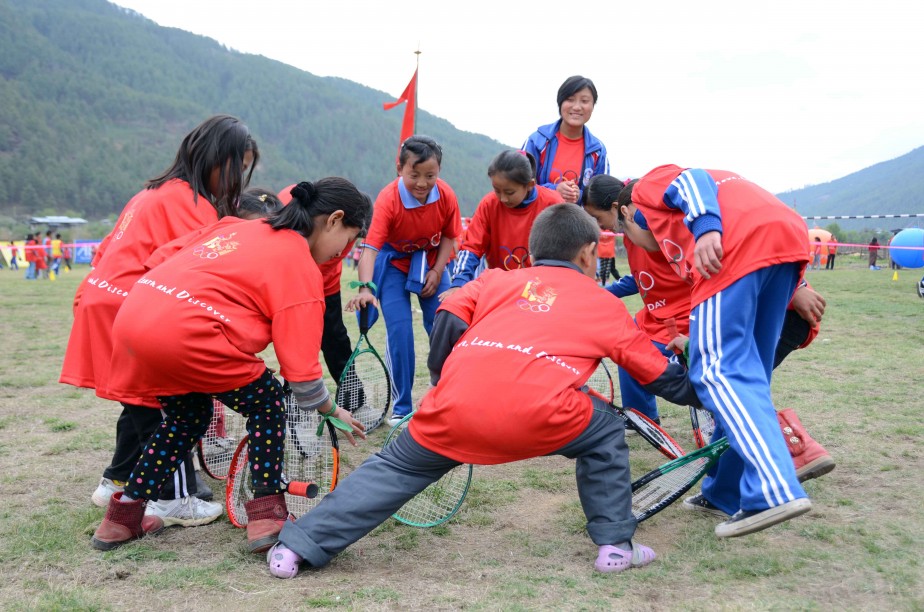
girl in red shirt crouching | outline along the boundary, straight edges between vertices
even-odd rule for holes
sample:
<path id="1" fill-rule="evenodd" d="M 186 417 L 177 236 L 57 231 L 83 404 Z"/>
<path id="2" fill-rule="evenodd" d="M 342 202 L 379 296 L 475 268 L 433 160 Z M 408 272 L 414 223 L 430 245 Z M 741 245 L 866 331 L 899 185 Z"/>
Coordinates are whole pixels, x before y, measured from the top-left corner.
<path id="1" fill-rule="evenodd" d="M 273 343 L 283 377 L 289 381 L 301 408 L 332 415 L 352 425 L 354 433 L 364 438 L 361 425 L 342 409 L 334 406 L 324 385 L 318 357 L 323 326 L 324 294 L 319 264 L 339 255 L 368 225 L 372 215 L 371 199 L 343 178 L 326 178 L 313 183 L 301 182 L 292 190 L 293 202 L 273 217 L 217 226 L 141 277 L 125 300 L 113 326 L 114 345 L 110 386 L 115 393 L 155 395 L 166 417 L 144 449 L 123 491 L 112 495 L 105 518 L 93 536 L 92 546 L 105 551 L 163 527 L 160 517 L 144 515 L 146 501 L 153 498 L 209 426 L 214 398 L 247 417 L 254 499 L 246 505 L 249 550 L 263 552 L 273 544 L 288 514 L 281 479 L 285 430 L 285 411 L 281 385 L 257 354 Z"/>

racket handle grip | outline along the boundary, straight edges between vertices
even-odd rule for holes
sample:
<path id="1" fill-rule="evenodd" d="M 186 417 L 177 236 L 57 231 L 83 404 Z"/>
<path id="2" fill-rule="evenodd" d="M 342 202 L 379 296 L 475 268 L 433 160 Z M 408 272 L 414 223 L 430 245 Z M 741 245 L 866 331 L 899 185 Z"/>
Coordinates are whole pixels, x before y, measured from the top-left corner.
<path id="1" fill-rule="evenodd" d="M 359 327 L 360 333 L 364 335 L 368 332 L 369 328 L 369 308 L 366 304 L 360 307 L 359 316 Z"/>
<path id="2" fill-rule="evenodd" d="M 291 482 L 287 484 L 287 492 L 292 495 L 299 496 L 311 499 L 317 496 L 319 489 L 315 483 L 308 481 L 310 482 Z"/>

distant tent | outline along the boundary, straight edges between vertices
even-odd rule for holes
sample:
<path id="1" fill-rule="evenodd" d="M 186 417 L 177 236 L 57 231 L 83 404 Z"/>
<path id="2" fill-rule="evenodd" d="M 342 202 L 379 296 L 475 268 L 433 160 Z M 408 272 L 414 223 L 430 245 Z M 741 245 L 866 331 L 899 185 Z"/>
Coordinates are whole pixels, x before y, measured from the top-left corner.
<path id="1" fill-rule="evenodd" d="M 81 218 L 77 218 L 65 216 L 48 216 L 46 217 L 31 217 L 29 221 L 30 225 L 47 225 L 51 229 L 61 226 L 73 226 L 86 224 L 87 220 Z"/>

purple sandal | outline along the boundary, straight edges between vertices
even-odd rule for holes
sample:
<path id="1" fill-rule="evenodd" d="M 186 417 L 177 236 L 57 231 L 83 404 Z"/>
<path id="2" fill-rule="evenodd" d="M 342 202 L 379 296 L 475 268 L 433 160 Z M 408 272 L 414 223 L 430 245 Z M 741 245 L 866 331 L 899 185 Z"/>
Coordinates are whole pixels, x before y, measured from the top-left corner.
<path id="1" fill-rule="evenodd" d="M 267 559 L 270 573 L 276 577 L 286 579 L 295 577 L 298 573 L 302 558 L 296 553 L 288 548 L 279 541 L 267 552 Z"/>
<path id="2" fill-rule="evenodd" d="M 610 545 L 600 546 L 598 556 L 594 566 L 597 571 L 609 573 L 617 573 L 627 569 L 645 566 L 655 560 L 656 554 L 651 548 L 638 544 L 633 544 L 631 550 L 626 550 Z"/>

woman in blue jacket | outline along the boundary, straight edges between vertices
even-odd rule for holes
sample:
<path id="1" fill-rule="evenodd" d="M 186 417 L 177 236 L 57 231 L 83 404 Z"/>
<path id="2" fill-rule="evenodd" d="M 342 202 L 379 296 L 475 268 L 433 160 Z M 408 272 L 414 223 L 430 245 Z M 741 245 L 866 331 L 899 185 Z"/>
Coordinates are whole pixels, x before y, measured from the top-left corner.
<path id="1" fill-rule="evenodd" d="M 591 79 L 577 75 L 567 78 L 559 89 L 557 97 L 560 119 L 554 123 L 540 127 L 524 143 L 522 150 L 533 155 L 537 162 L 536 183 L 545 187 L 557 190 L 565 202 L 576 203 L 580 200 L 584 187 L 591 178 L 598 174 L 609 174 L 609 166 L 606 149 L 602 142 L 591 134 L 585 125 L 591 118 L 597 99 L 597 91 Z"/>

